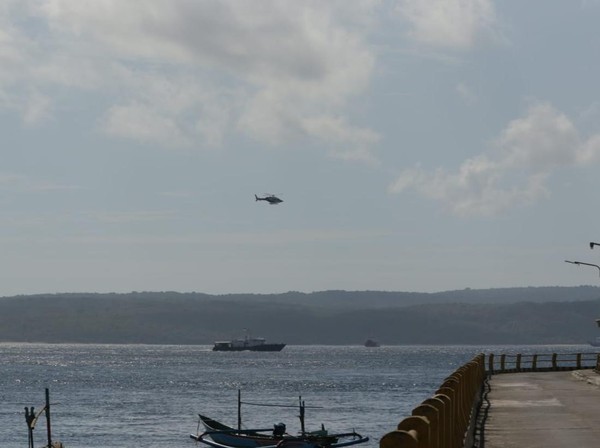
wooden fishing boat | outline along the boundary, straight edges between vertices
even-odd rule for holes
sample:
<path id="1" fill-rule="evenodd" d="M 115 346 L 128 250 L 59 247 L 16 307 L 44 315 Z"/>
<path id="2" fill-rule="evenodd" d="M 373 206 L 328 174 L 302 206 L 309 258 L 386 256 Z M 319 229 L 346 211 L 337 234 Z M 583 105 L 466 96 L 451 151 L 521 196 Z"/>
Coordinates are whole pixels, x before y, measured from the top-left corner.
<path id="1" fill-rule="evenodd" d="M 265 448 L 271 446 L 278 445 L 283 441 L 306 441 L 315 446 L 326 447 L 336 446 L 341 436 L 348 438 L 348 437 L 356 435 L 355 439 L 361 438 L 357 433 L 343 434 L 329 434 L 326 430 L 322 429 L 318 431 L 308 432 L 295 436 L 287 433 L 285 424 L 281 423 L 273 425 L 273 428 L 264 428 L 244 430 L 235 429 L 221 423 L 209 417 L 199 414 L 199 418 L 205 429 L 203 434 L 190 436 L 198 441 L 206 442 L 206 437 L 210 437 L 211 441 L 221 446 L 240 448 Z"/>
<path id="2" fill-rule="evenodd" d="M 197 434 L 191 434 L 190 438 L 215 448 L 337 448 L 367 442 L 369 439 L 354 431 L 346 433 L 330 433 L 321 424 L 321 429 L 316 431 L 306 431 L 304 425 L 305 405 L 300 396 L 299 402 L 301 430 L 297 435 L 292 435 L 286 432 L 286 424 L 278 423 L 271 428 L 241 429 L 241 404 L 240 393 L 238 390 L 238 428 L 233 428 L 199 413 L 199 420 Z M 293 407 L 288 405 L 277 405 L 245 402 L 245 404 L 260 406 Z M 204 431 L 200 432 L 200 425 L 204 426 Z"/>

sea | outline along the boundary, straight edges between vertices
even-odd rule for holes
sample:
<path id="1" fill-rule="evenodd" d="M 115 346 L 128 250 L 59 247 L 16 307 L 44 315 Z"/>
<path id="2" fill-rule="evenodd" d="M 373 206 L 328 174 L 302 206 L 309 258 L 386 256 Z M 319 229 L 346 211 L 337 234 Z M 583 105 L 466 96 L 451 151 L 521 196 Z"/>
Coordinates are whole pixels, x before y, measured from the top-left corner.
<path id="1" fill-rule="evenodd" d="M 0 343 L 0 448 L 28 447 L 28 434 L 24 408 L 34 406 L 36 412 L 44 408 L 46 387 L 50 394 L 52 439 L 63 443 L 66 448 L 86 448 L 92 446 L 107 448 L 160 448 L 195 447 L 200 444 L 188 436 L 198 430 L 198 413 L 206 415 L 231 426 L 237 426 L 238 391 L 241 397 L 242 424 L 246 428 L 270 428 L 277 423 L 285 423 L 288 433 L 294 434 L 300 429 L 298 403 L 304 401 L 306 408 L 306 430 L 317 430 L 323 426 L 331 432 L 355 431 L 371 439 L 360 447 L 377 448 L 381 437 L 390 431 L 422 401 L 431 396 L 448 375 L 480 353 L 510 354 L 598 352 L 588 345 L 526 346 L 385 346 L 373 348 L 358 346 L 287 346 L 280 352 L 213 352 L 209 346 L 145 345 L 112 345 Z M 47 444 L 46 420 L 41 416 L 33 432 L 34 445 L 41 448 Z M 282 405 L 287 407 L 259 406 L 255 404 Z"/>

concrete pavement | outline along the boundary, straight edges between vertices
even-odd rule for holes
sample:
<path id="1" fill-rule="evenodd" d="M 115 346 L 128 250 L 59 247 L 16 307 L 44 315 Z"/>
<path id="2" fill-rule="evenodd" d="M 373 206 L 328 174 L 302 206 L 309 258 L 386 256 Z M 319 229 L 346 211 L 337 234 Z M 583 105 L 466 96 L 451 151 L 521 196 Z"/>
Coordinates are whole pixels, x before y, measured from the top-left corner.
<path id="1" fill-rule="evenodd" d="M 589 369 L 571 372 L 540 372 L 514 373 L 493 375 L 489 381 L 490 389 L 488 395 L 489 405 L 487 417 L 484 423 L 483 444 L 479 445 L 488 448 L 556 448 L 560 447 L 587 448 L 600 448 L 600 375 Z"/>

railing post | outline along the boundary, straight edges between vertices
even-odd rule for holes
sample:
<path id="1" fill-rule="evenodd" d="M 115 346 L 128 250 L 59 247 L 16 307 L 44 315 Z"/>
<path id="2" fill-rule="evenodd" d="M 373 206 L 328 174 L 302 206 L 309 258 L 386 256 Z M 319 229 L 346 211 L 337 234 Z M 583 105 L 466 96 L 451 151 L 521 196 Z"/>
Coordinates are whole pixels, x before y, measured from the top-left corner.
<path id="1" fill-rule="evenodd" d="M 538 355 L 536 354 L 533 355 L 532 364 L 532 371 L 536 371 L 537 367 L 537 361 Z"/>
<path id="2" fill-rule="evenodd" d="M 382 437 L 379 444 L 380 448 L 420 448 L 418 440 L 414 431 L 401 431 L 397 430 L 386 434 Z"/>
<path id="3" fill-rule="evenodd" d="M 432 448 L 441 448 L 441 444 L 440 439 L 442 434 L 441 433 L 440 410 L 431 404 L 424 403 L 414 409 L 411 415 L 416 416 L 425 417 L 429 423 L 429 443 Z M 400 429 L 399 425 L 398 429 Z"/>
<path id="4" fill-rule="evenodd" d="M 519 371 L 521 370 L 521 358 L 522 356 L 519 352 L 516 357 L 516 370 Z"/>
<path id="5" fill-rule="evenodd" d="M 502 354 L 500 358 L 500 371 L 503 372 L 505 371 L 505 363 L 506 355 L 504 354 Z"/>
<path id="6" fill-rule="evenodd" d="M 420 416 L 410 416 L 401 421 L 398 425 L 397 429 L 400 431 L 405 431 L 408 433 L 415 433 L 419 448 L 430 448 L 431 446 L 430 422 L 426 417 Z"/>
<path id="7" fill-rule="evenodd" d="M 454 396 L 450 396 L 453 401 L 454 424 L 456 428 L 460 429 L 464 424 L 464 419 L 462 411 L 463 407 L 464 383 L 459 375 L 457 371 L 445 380 L 437 391 L 443 390 L 447 388 L 453 391 Z"/>
<path id="8" fill-rule="evenodd" d="M 436 395 L 445 395 L 448 399 L 447 406 L 449 417 L 449 447 L 454 448 L 459 448 L 460 438 L 460 427 L 458 415 L 458 393 L 455 389 L 448 387 L 441 387 L 436 391 Z"/>
<path id="9" fill-rule="evenodd" d="M 421 406 L 431 406 L 437 411 L 438 421 L 438 444 L 439 448 L 449 448 L 448 439 L 449 431 L 449 416 L 446 401 L 448 397 L 437 395 L 428 399 L 424 400 Z"/>
<path id="10" fill-rule="evenodd" d="M 554 353 L 552 355 L 552 369 L 554 370 L 558 370 L 557 359 L 557 355 L 558 354 Z"/>
<path id="11" fill-rule="evenodd" d="M 489 365 L 488 370 L 490 375 L 492 375 L 494 372 L 494 354 L 492 353 L 488 355 L 488 359 Z"/>
<path id="12" fill-rule="evenodd" d="M 452 430 L 454 423 L 452 413 L 452 404 L 451 400 L 449 396 L 445 394 L 437 394 L 432 398 L 436 398 L 441 401 L 443 405 L 442 409 L 444 422 L 443 445 L 446 448 L 452 448 L 452 441 L 453 439 L 452 434 Z"/>
<path id="13" fill-rule="evenodd" d="M 581 369 L 582 365 L 582 355 L 581 353 L 577 353 L 577 358 L 576 363 L 577 369 Z"/>

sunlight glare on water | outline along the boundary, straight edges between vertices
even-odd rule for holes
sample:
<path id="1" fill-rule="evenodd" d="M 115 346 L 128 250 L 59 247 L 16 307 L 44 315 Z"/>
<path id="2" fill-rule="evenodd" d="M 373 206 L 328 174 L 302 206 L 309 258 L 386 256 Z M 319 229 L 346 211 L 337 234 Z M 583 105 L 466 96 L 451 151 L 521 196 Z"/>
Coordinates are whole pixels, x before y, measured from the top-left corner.
<path id="1" fill-rule="evenodd" d="M 238 352 L 212 352 L 210 346 L 0 344 L 1 399 L 0 404 L 0 438 L 2 447 L 27 447 L 27 433 L 23 407 L 43 408 L 45 387 L 51 391 L 53 439 L 62 441 L 67 448 L 86 448 L 92 444 L 106 448 L 143 447 L 192 447 L 196 444 L 188 435 L 196 432 L 198 412 L 233 426 L 237 424 L 237 390 L 241 390 L 243 401 L 297 406 L 300 395 L 307 405 L 306 426 L 308 430 L 318 429 L 322 422 L 329 431 L 345 432 L 353 429 L 371 439 L 363 448 L 376 448 L 380 437 L 391 430 L 423 400 L 431 396 L 445 377 L 479 353 L 540 353 L 590 351 L 588 346 L 558 346 L 479 347 L 473 346 L 396 346 L 373 348 L 358 346 L 288 346 L 278 353 Z M 283 421 L 291 434 L 299 430 L 298 409 L 245 406 L 243 410 L 244 426 L 249 427 L 268 427 Z M 34 432 L 37 447 L 45 444 L 45 424 L 41 421 Z"/>

